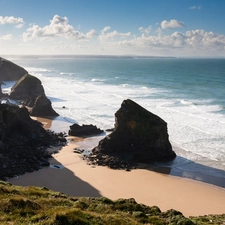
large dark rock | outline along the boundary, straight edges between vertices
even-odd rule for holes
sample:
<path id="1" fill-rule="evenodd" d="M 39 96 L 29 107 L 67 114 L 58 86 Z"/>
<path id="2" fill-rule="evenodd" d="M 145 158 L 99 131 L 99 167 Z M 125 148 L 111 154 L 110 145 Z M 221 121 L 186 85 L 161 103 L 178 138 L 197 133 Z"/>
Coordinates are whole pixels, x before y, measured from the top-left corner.
<path id="1" fill-rule="evenodd" d="M 23 76 L 28 73 L 25 69 L 17 65 L 12 62 L 0 57 L 0 80 L 3 81 L 13 81 L 18 80 Z"/>
<path id="2" fill-rule="evenodd" d="M 30 75 L 31 74 L 26 74 L 19 80 L 15 83 L 11 89 L 10 98 L 12 99 L 19 100 L 23 101 L 25 105 L 32 107 L 33 107 L 35 100 L 36 102 L 37 97 L 41 95 L 45 95 L 45 93 L 44 89 L 40 80 L 34 76 Z"/>
<path id="3" fill-rule="evenodd" d="M 176 155 L 172 149 L 171 145 L 168 138 L 167 127 L 167 123 L 159 117 L 148 111 L 133 101 L 128 99 L 123 101 L 121 107 L 115 114 L 115 119 L 116 121 L 114 131 L 99 142 L 99 145 L 93 149 L 92 154 L 90 157 L 90 160 L 98 164 L 103 165 L 108 164 L 112 167 L 120 167 L 120 165 L 115 165 L 114 161 L 122 160 L 123 162 L 134 163 L 150 163 L 160 161 L 169 161 L 175 158 Z"/>
<path id="4" fill-rule="evenodd" d="M 77 124 L 74 124 L 70 126 L 69 135 L 74 136 L 83 137 L 97 135 L 103 133 L 104 131 L 91 124 L 92 125 L 83 125 L 81 126 Z"/>
<path id="5" fill-rule="evenodd" d="M 30 118 L 27 108 L 23 107 L 21 108 L 15 105 L 0 104 L 0 180 L 4 179 L 29 172 L 40 169 L 43 165 L 48 165 L 48 159 L 50 155 L 46 150 L 48 147 L 53 146 L 63 145 L 67 142 L 62 133 L 58 134 L 44 129 L 42 124 L 39 122 Z"/>
<path id="6" fill-rule="evenodd" d="M 32 116 L 43 117 L 55 117 L 60 115 L 52 108 L 52 104 L 50 100 L 44 95 L 39 95 L 35 101 L 34 105 L 30 112 L 31 117 Z"/>

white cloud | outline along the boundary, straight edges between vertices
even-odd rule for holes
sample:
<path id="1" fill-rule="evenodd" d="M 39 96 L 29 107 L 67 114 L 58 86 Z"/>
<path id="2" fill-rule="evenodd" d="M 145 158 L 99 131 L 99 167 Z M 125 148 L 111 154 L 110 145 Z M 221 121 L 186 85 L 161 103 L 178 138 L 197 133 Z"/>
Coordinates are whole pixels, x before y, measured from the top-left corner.
<path id="1" fill-rule="evenodd" d="M 175 32 L 171 35 L 164 35 L 160 34 L 155 36 L 154 35 L 150 36 L 151 35 L 142 34 L 142 36 L 129 40 L 125 40 L 115 43 L 120 46 L 140 48 L 141 49 L 153 49 L 173 51 L 175 52 L 179 49 L 183 51 L 184 56 L 186 52 L 203 52 L 207 51 L 207 53 L 212 52 L 224 52 L 225 48 L 225 35 L 219 35 L 212 32 L 207 32 L 203 30 L 192 30 L 184 33 L 179 32 Z"/>
<path id="2" fill-rule="evenodd" d="M 0 24 L 15 24 L 24 23 L 23 19 L 19 17 L 17 18 L 16 18 L 12 16 L 8 17 L 9 16 L 4 17 L 0 16 Z"/>
<path id="3" fill-rule="evenodd" d="M 37 38 L 46 39 L 57 37 L 62 37 L 68 39 L 81 39 L 90 38 L 94 36 L 95 32 L 94 30 L 89 31 L 86 35 L 74 29 L 73 26 L 68 23 L 68 18 L 55 15 L 51 21 L 50 19 L 50 24 L 46 26 L 42 27 L 40 27 L 37 25 L 33 25 L 29 28 L 28 28 L 26 32 L 23 33 L 23 39 L 24 41 L 31 40 Z"/>
<path id="4" fill-rule="evenodd" d="M 131 33 L 130 32 L 124 33 L 119 33 L 119 32 L 115 30 L 115 31 L 107 33 L 103 35 L 99 35 L 101 36 L 100 39 L 108 40 L 109 39 L 113 39 L 115 37 L 127 37 L 131 36 Z"/>
<path id="5" fill-rule="evenodd" d="M 173 19 L 173 20 L 168 21 L 166 20 L 162 21 L 161 24 L 161 28 L 164 29 L 170 29 L 184 27 L 185 25 L 184 23 Z"/>
<path id="6" fill-rule="evenodd" d="M 96 31 L 94 29 L 90 30 L 90 31 L 86 33 L 86 37 L 88 38 L 92 38 L 97 35 Z"/>
<path id="7" fill-rule="evenodd" d="M 18 17 L 19 18 L 16 18 L 12 16 L 5 16 L 7 17 L 0 16 L 0 23 L 1 25 L 10 24 L 18 24 L 14 27 L 18 28 L 22 28 L 25 22 L 24 22 L 22 18 Z"/>
<path id="8" fill-rule="evenodd" d="M 11 41 L 12 39 L 12 35 L 10 34 L 6 34 L 8 35 L 0 36 L 0 40 L 7 41 Z"/>
<path id="9" fill-rule="evenodd" d="M 197 30 L 187 31 L 185 34 L 186 42 L 189 46 L 196 47 L 202 46 L 212 48 L 212 47 L 219 50 L 222 46 L 223 49 L 225 46 L 225 35 L 218 35 L 212 32 L 206 32 L 203 30 L 199 30 L 199 29 Z"/>
<path id="10" fill-rule="evenodd" d="M 143 33 L 149 34 L 151 31 L 152 30 L 152 26 L 150 26 L 146 28 L 142 27 L 139 27 L 138 30 Z"/>
<path id="11" fill-rule="evenodd" d="M 110 26 L 106 26 L 106 28 L 105 26 L 101 32 L 102 33 L 103 33 L 111 29 L 111 27 Z"/>
<path id="12" fill-rule="evenodd" d="M 119 33 L 119 32 L 115 30 L 111 32 L 105 32 L 111 29 L 110 26 L 105 26 L 107 27 L 104 27 L 99 36 L 99 39 L 102 41 L 106 41 L 110 39 L 112 39 L 116 37 L 124 38 L 127 37 L 131 36 L 131 32 L 123 33 Z"/>
<path id="13" fill-rule="evenodd" d="M 203 7 L 201 5 L 197 6 L 196 7 L 195 5 L 188 8 L 191 10 L 199 10 Z"/>
<path id="14" fill-rule="evenodd" d="M 30 24 L 28 29 L 23 34 L 23 41 L 33 40 L 34 41 L 24 43 L 32 43 L 34 47 L 26 47 L 28 52 L 29 50 L 36 51 L 38 45 L 55 53 L 86 53 L 84 52 L 91 53 L 95 52 L 100 53 L 104 49 L 109 54 L 125 54 L 128 52 L 131 54 L 144 54 L 149 55 L 154 53 L 164 55 L 195 55 L 199 54 L 212 56 L 213 55 L 221 55 L 225 56 L 225 35 L 221 35 L 211 32 L 207 32 L 201 29 L 179 32 L 176 30 L 170 33 L 166 33 L 166 29 L 178 28 L 185 27 L 184 23 L 174 19 L 169 21 L 165 20 L 161 22 L 161 24 L 145 27 L 142 26 L 138 28 L 139 32 L 135 33 L 127 32 L 120 32 L 116 30 L 112 30 L 110 26 L 106 26 L 97 33 L 93 28 L 84 33 L 79 30 L 74 28 L 69 22 L 68 18 L 55 15 L 46 26 L 40 26 L 36 24 Z M 10 23 L 15 25 L 19 28 L 25 24 L 22 18 L 6 17 L 0 17 L 0 25 L 3 24 Z M 14 37 L 10 34 L 0 36 L 0 40 L 2 45 L 6 46 L 5 41 L 11 41 Z M 43 41 L 42 42 L 37 45 L 37 43 L 34 39 Z M 14 39 L 12 42 L 8 42 L 8 45 L 12 46 Z M 50 41 L 52 42 L 45 43 L 44 41 Z M 79 40 L 74 43 L 74 39 Z M 92 38 L 96 38 L 91 42 Z"/>
<path id="15" fill-rule="evenodd" d="M 25 25 L 21 23 L 21 24 L 16 25 L 15 27 L 19 29 L 23 27 Z"/>

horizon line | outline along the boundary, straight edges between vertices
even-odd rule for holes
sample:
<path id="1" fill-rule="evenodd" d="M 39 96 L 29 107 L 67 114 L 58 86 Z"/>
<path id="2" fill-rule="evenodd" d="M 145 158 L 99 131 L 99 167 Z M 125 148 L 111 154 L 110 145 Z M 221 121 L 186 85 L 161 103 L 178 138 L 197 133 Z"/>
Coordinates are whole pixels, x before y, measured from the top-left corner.
<path id="1" fill-rule="evenodd" d="M 5 54 L 1 56 L 0 57 L 1 58 L 9 57 L 24 58 L 30 57 L 35 58 L 77 58 L 83 58 L 87 57 L 94 58 L 147 58 L 159 58 L 157 59 L 164 58 L 177 58 L 175 59 L 182 58 L 193 58 L 216 59 L 224 59 L 225 57 L 225 56 L 183 56 L 165 56 L 147 55 L 136 55 L 132 54 L 118 55 L 109 55 L 91 54 L 21 54 Z"/>

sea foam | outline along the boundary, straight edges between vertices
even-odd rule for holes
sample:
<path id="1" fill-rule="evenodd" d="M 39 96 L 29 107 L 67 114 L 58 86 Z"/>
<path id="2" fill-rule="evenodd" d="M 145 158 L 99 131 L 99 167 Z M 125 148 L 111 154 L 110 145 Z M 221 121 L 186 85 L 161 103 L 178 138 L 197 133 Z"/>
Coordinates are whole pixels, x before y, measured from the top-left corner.
<path id="1" fill-rule="evenodd" d="M 52 59 L 47 62 L 43 60 L 43 64 L 47 67 L 39 69 L 40 62 L 35 66 L 35 61 L 29 62 L 23 61 L 25 68 L 29 73 L 38 77 L 42 81 L 46 94 L 50 99 L 55 110 L 60 114 L 60 119 L 67 121 L 64 128 L 66 132 L 68 123 L 75 121 L 80 124 L 93 124 L 102 129 L 106 129 L 114 127 L 115 119 L 114 114 L 119 109 L 121 104 L 124 99 L 132 99 L 151 112 L 159 116 L 167 122 L 169 137 L 174 146 L 179 157 L 196 162 L 225 170 L 225 112 L 221 111 L 222 105 L 220 97 L 223 91 L 219 77 L 215 78 L 215 73 L 213 73 L 215 80 L 212 81 L 213 85 L 217 85 L 219 94 L 213 93 L 210 87 L 209 72 L 207 70 L 207 77 L 204 81 L 204 64 L 201 65 L 202 70 L 199 81 L 195 81 L 198 74 L 193 74 L 190 78 L 190 73 L 186 74 L 182 69 L 182 62 L 186 66 L 190 66 L 197 61 L 180 61 L 179 59 L 163 61 L 145 60 L 137 60 L 133 61 L 124 59 L 123 62 L 112 60 L 99 59 L 95 61 L 86 59 L 79 60 L 59 61 Z M 183 160 L 174 163 L 182 167 Z M 181 70 L 173 70 L 176 63 Z M 201 87 L 202 83 L 206 86 Z M 96 70 L 92 69 L 92 65 Z"/>

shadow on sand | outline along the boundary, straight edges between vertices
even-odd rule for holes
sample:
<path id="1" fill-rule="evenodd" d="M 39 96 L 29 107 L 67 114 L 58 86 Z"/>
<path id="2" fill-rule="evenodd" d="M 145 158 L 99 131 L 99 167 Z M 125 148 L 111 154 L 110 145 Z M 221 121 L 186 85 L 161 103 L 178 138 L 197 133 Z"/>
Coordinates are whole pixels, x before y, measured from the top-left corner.
<path id="1" fill-rule="evenodd" d="M 15 178 L 11 179 L 9 182 L 15 185 L 24 186 L 30 186 L 45 187 L 49 189 L 54 191 L 61 192 L 67 195 L 78 197 L 82 196 L 83 197 L 101 197 L 101 195 L 97 189 L 96 189 L 88 183 L 82 180 L 76 176 L 73 172 L 66 168 L 61 164 L 58 161 L 54 160 L 54 164 L 50 164 L 52 165 L 50 167 L 46 167 L 41 170 L 30 173 L 28 173 L 19 177 L 19 179 Z"/>
<path id="2" fill-rule="evenodd" d="M 175 159 L 173 161 L 166 163 L 145 164 L 139 164 L 138 168 L 145 169 L 152 171 L 169 175 L 175 176 L 192 179 L 198 181 L 210 184 L 216 185 L 216 186 L 225 188 L 225 171 L 221 169 L 214 168 L 209 166 L 198 163 L 183 157 L 177 155 Z M 93 149 L 94 146 L 97 146 L 97 142 L 99 142 L 100 138 L 99 139 L 95 137 L 96 138 L 84 138 L 86 139 L 78 141 L 77 143 L 80 147 L 82 149 L 88 150 Z M 92 148 L 88 147 L 91 146 Z"/>
<path id="3" fill-rule="evenodd" d="M 149 165 L 148 169 L 152 171 L 170 175 L 175 176 L 192 179 L 198 181 L 203 182 L 225 188 L 225 171 L 220 169 L 215 168 L 198 163 L 180 156 L 177 156 L 175 160 L 171 162 L 167 163 L 163 163 L 159 164 Z"/>

